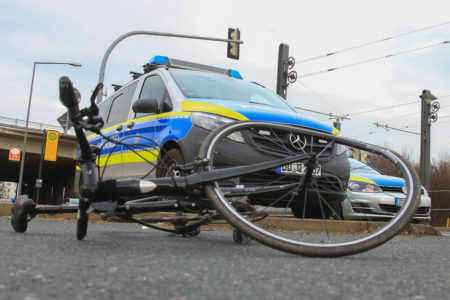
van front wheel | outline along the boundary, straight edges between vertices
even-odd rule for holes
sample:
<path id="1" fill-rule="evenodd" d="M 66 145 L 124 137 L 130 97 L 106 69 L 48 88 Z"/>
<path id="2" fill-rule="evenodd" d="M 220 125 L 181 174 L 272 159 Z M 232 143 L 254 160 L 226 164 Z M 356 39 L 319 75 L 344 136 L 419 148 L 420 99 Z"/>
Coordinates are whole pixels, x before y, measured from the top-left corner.
<path id="1" fill-rule="evenodd" d="M 158 178 L 171 176 L 178 177 L 182 175 L 180 171 L 178 170 L 173 170 L 172 167 L 176 165 L 180 165 L 185 163 L 184 158 L 180 150 L 175 148 L 168 151 L 167 151 L 161 159 L 159 164 L 158 165 L 157 169 L 156 174 Z"/>

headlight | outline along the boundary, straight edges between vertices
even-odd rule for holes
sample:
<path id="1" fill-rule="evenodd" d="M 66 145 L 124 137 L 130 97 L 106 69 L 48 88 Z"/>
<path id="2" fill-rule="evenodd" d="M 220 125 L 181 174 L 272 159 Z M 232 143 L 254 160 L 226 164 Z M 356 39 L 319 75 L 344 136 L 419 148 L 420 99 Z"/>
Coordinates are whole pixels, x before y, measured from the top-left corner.
<path id="1" fill-rule="evenodd" d="M 208 130 L 212 131 L 216 129 L 222 125 L 228 123 L 235 121 L 234 119 L 229 118 L 213 114 L 198 112 L 194 112 L 190 115 L 192 120 L 195 125 Z M 238 142 L 245 143 L 243 136 L 240 132 L 234 132 L 227 137 L 230 139 Z"/>
<path id="2" fill-rule="evenodd" d="M 378 186 L 373 184 L 357 181 L 349 181 L 348 188 L 350 191 L 354 192 L 358 192 L 373 193 L 382 192 L 382 189 Z"/>
<path id="3" fill-rule="evenodd" d="M 345 153 L 348 153 L 347 148 L 347 147 L 341 144 L 337 144 L 336 149 L 336 153 L 337 155 L 341 155 Z"/>

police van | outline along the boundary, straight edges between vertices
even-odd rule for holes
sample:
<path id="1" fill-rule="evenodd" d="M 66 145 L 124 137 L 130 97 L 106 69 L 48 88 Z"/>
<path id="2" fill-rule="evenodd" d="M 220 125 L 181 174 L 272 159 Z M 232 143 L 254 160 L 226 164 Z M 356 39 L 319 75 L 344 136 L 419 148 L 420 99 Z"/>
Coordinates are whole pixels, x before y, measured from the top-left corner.
<path id="1" fill-rule="evenodd" d="M 300 115 L 283 99 L 271 91 L 258 84 L 244 81 L 239 72 L 231 69 L 223 69 L 156 55 L 144 68 L 146 73 L 118 89 L 114 94 L 99 104 L 99 113 L 105 123 L 102 132 L 105 137 L 121 141 L 133 145 L 133 149 L 109 142 L 102 136 L 94 134 L 88 136 L 89 144 L 100 147 L 98 164 L 101 168 L 102 179 L 130 177 L 147 178 L 168 176 L 168 168 L 157 167 L 191 162 L 198 154 L 202 142 L 209 133 L 223 124 L 239 120 L 254 120 L 280 123 L 304 127 L 332 134 L 338 134 L 338 130 L 331 126 Z M 156 167 L 150 168 L 152 162 Z M 341 159 L 346 156 L 341 153 Z M 78 181 L 80 176 L 78 171 Z"/>

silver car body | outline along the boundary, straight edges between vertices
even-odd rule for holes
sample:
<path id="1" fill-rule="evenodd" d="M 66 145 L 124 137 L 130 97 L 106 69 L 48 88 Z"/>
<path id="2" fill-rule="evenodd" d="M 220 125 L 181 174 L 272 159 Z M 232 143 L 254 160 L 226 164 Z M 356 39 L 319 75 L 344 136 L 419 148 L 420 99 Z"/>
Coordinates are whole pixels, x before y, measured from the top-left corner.
<path id="1" fill-rule="evenodd" d="M 401 188 L 401 178 L 384 175 L 367 165 L 350 158 L 351 170 L 350 181 L 355 181 L 369 183 L 377 185 L 383 191 L 377 192 L 357 192 L 347 189 L 347 197 L 342 203 L 342 214 L 345 219 L 361 220 L 362 219 L 370 220 L 375 219 L 387 219 L 392 218 L 399 209 L 405 196 Z M 421 201 L 418 209 L 413 219 L 418 222 L 429 222 L 431 219 L 430 214 L 431 200 L 424 188 L 422 188 Z"/>

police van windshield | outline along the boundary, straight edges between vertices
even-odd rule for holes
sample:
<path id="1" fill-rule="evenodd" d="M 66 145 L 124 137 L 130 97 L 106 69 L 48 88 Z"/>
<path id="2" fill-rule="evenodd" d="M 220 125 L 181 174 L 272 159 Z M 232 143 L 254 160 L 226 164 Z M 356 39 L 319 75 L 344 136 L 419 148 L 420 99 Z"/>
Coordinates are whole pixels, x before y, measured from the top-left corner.
<path id="1" fill-rule="evenodd" d="M 220 99 L 237 101 L 265 105 L 289 111 L 294 111 L 282 98 L 270 91 L 256 84 L 248 82 L 238 79 L 225 76 L 208 73 L 183 70 L 175 69 L 169 70 L 186 98 Z"/>

